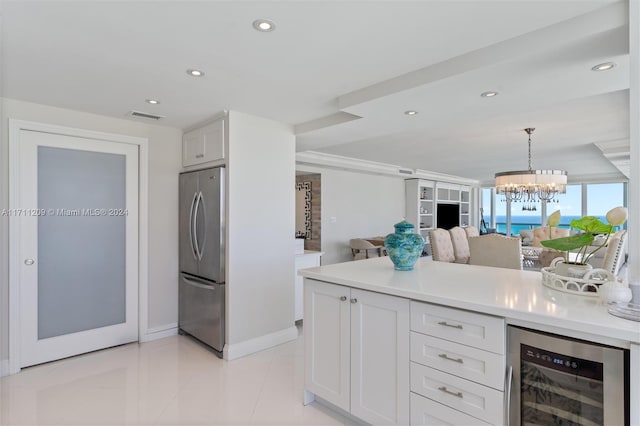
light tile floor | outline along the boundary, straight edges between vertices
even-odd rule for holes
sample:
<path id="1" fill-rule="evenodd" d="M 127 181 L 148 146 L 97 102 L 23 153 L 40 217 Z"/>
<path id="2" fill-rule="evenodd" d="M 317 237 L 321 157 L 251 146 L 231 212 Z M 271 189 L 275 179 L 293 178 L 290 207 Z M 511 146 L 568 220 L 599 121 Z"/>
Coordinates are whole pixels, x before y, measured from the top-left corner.
<path id="1" fill-rule="evenodd" d="M 297 340 L 231 362 L 220 360 L 204 347 L 187 336 L 176 336 L 147 343 L 126 345 L 24 369 L 20 373 L 0 379 L 0 425 L 207 425 L 212 424 L 237 425 L 352 425 L 349 420 L 315 402 L 307 406 L 302 405 L 303 381 L 303 341 L 301 335 Z"/>

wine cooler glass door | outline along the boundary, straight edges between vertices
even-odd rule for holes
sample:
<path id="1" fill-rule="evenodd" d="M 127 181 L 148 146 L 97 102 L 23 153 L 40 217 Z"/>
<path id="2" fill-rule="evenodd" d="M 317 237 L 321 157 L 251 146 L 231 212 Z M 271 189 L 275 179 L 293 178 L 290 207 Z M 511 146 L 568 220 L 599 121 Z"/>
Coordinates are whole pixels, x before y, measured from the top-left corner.
<path id="1" fill-rule="evenodd" d="M 625 424 L 625 414 L 627 410 L 625 402 L 625 363 L 624 350 L 543 334 L 536 333 L 510 326 L 509 336 L 510 361 L 514 371 L 511 406 L 511 425 L 594 425 Z"/>

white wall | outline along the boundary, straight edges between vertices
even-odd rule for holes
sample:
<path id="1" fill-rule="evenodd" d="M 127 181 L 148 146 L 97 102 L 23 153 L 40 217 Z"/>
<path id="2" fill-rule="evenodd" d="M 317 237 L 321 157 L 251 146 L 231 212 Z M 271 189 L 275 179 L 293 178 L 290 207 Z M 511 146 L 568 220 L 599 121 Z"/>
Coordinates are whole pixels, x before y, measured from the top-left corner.
<path id="1" fill-rule="evenodd" d="M 349 245 L 349 239 L 356 238 L 386 235 L 395 231 L 393 225 L 404 219 L 405 211 L 405 189 L 404 178 L 379 175 L 304 165 L 299 165 L 296 170 L 300 171 L 321 174 L 322 246 L 323 255 L 321 260 L 323 265 L 353 260 Z"/>
<path id="2" fill-rule="evenodd" d="M 177 322 L 178 244 L 178 176 L 181 166 L 181 130 L 167 127 L 108 117 L 3 98 L 2 103 L 2 136 L 0 140 L 0 210 L 8 207 L 8 120 L 11 118 L 76 128 L 149 138 L 148 230 L 149 264 L 148 326 L 152 329 L 158 329 L 175 327 Z M 8 359 L 8 219 L 4 215 L 0 219 L 0 364 Z"/>
<path id="3" fill-rule="evenodd" d="M 228 118 L 227 201 L 227 332 L 224 358 L 231 359 L 251 353 L 296 337 L 294 322 L 294 249 L 295 225 L 295 139 L 290 127 L 280 123 L 230 110 Z"/>

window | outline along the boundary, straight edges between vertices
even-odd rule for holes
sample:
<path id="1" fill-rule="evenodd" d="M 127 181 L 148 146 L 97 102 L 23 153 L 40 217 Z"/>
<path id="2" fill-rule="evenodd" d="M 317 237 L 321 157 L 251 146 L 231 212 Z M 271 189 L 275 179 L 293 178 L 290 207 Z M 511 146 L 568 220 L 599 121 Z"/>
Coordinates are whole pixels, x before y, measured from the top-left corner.
<path id="1" fill-rule="evenodd" d="M 482 188 L 481 197 L 482 204 L 481 205 L 481 217 L 485 223 L 480 225 L 483 232 L 487 230 L 486 228 L 490 228 L 492 223 L 491 219 L 492 213 L 492 196 L 493 188 Z"/>
<path id="2" fill-rule="evenodd" d="M 602 184 L 587 184 L 587 206 L 586 211 L 587 215 L 599 217 L 603 222 L 607 223 L 605 217 L 606 213 L 611 209 L 618 206 L 623 206 L 625 201 L 624 192 L 624 183 L 606 183 Z"/>
<path id="3" fill-rule="evenodd" d="M 561 210 L 561 221 L 559 227 L 562 228 L 569 228 L 571 220 L 576 219 L 582 216 L 582 184 L 576 185 L 567 185 L 567 190 L 566 194 L 560 194 L 557 198 L 558 202 L 551 203 L 547 204 L 547 215 L 550 215 L 557 210 Z"/>
<path id="4" fill-rule="evenodd" d="M 541 204 L 539 201 L 535 203 L 511 203 L 511 235 L 519 235 L 520 230 L 532 229 L 536 227 L 540 227 L 542 222 L 542 215 Z"/>
<path id="5" fill-rule="evenodd" d="M 557 198 L 557 202 L 548 203 L 546 207 L 547 216 L 557 210 L 561 210 L 561 220 L 560 227 L 569 228 L 571 220 L 582 217 L 584 211 L 588 215 L 596 216 L 606 223 L 605 215 L 611 209 L 618 206 L 626 206 L 626 184 L 621 182 L 614 183 L 582 184 L 567 185 L 567 194 L 560 194 Z M 511 235 L 517 235 L 521 229 L 529 229 L 540 226 L 542 222 L 542 215 L 540 203 L 536 203 L 537 211 L 523 210 L 523 206 L 532 207 L 528 204 L 522 203 L 511 203 Z M 507 204 L 502 195 L 496 195 L 493 216 L 491 218 L 491 194 L 494 188 L 482 188 L 482 197 L 483 216 L 487 226 L 491 226 L 491 219 L 495 220 L 497 232 L 506 233 L 506 210 Z M 587 195 L 583 198 L 583 188 L 585 189 Z"/>
<path id="6" fill-rule="evenodd" d="M 496 221 L 496 232 L 501 233 L 506 233 L 506 214 L 507 202 L 504 200 L 504 196 L 500 195 L 496 195 L 495 217 Z"/>

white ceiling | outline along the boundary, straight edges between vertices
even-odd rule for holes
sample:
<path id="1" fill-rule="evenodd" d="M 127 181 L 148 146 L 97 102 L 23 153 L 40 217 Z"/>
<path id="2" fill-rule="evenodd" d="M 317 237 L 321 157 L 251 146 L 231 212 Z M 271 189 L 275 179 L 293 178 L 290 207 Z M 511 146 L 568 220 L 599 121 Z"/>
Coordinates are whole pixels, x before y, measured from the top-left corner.
<path id="1" fill-rule="evenodd" d="M 2 96 L 116 117 L 135 110 L 166 116 L 159 123 L 184 129 L 226 108 L 243 111 L 294 125 L 298 136 L 298 151 L 312 150 L 467 177 L 489 183 L 496 171 L 527 168 L 526 127 L 537 127 L 533 137 L 533 167 L 567 169 L 571 179 L 622 178 L 622 174 L 602 152 L 615 145 L 616 159 L 622 158 L 629 139 L 628 89 L 629 85 L 627 4 L 613 0 L 389 1 L 102 1 L 2 1 Z M 260 33 L 251 28 L 253 20 L 264 17 L 277 23 L 276 32 Z M 590 67 L 609 60 L 618 63 L 610 72 L 593 72 Z M 206 76 L 200 79 L 187 76 L 186 68 L 204 69 Z M 490 90 L 501 92 L 496 98 L 481 98 L 479 93 Z M 146 98 L 160 99 L 161 105 L 146 105 Z M 420 112 L 414 116 L 404 115 L 406 109 Z"/>

